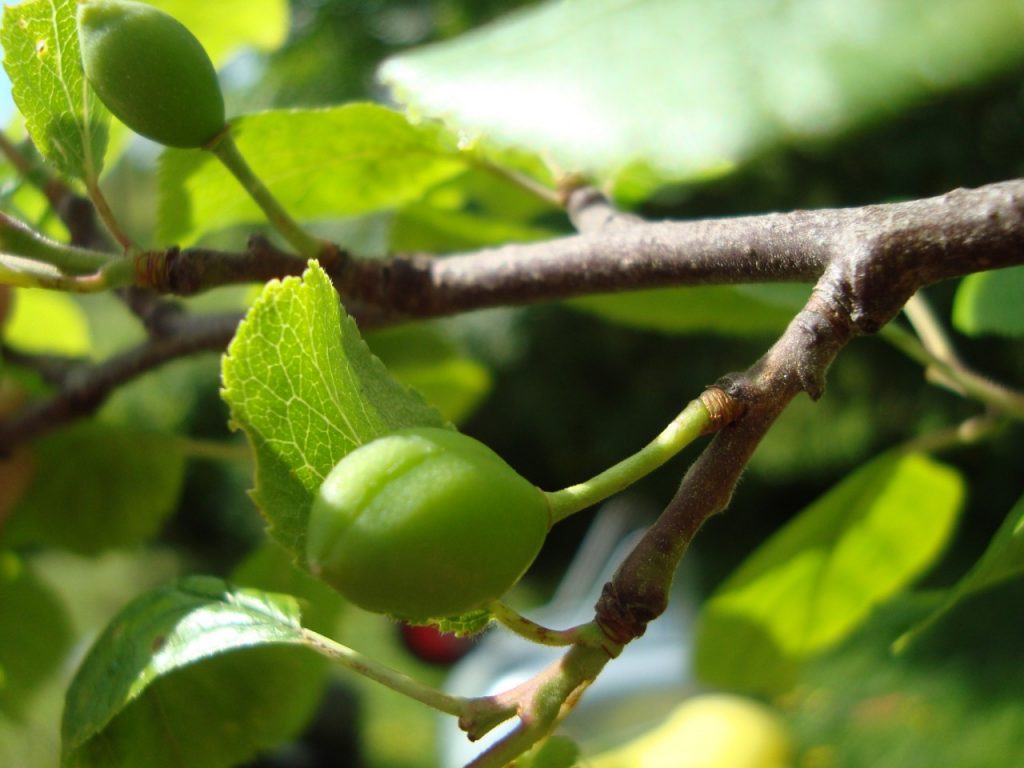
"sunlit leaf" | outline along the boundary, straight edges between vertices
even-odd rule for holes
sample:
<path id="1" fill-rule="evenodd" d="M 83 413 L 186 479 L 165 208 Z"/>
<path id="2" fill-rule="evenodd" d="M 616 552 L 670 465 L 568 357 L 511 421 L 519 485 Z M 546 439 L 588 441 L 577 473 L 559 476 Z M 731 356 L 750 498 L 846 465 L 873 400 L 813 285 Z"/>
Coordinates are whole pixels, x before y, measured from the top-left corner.
<path id="1" fill-rule="evenodd" d="M 201 42 L 216 66 L 222 65 L 231 54 L 237 53 L 240 48 L 248 46 L 263 50 L 269 50 L 280 46 L 286 38 L 289 19 L 289 3 L 285 0 L 220 0 L 215 4 L 198 3 L 193 0 L 145 0 L 149 4 L 158 7 L 181 21 Z"/>
<path id="2" fill-rule="evenodd" d="M 775 145 L 831 135 L 947 89 L 969 83 L 1022 59 L 1024 20 L 1019 0 L 849 0 L 843 2 L 751 0 L 592 0 L 588 2 L 547 2 L 455 39 L 400 55 L 386 62 L 379 73 L 398 98 L 418 114 L 444 120 L 468 137 L 537 152 L 560 172 L 585 172 L 640 199 L 661 183 L 700 179 L 727 171 Z"/>
<path id="3" fill-rule="evenodd" d="M 899 650 L 912 643 L 917 636 L 942 618 L 961 602 L 982 591 L 989 589 L 1002 582 L 1024 575 L 1024 496 L 1008 515 L 981 557 L 964 577 L 948 591 L 945 599 L 935 611 L 898 640 L 894 646 Z"/>
<path id="4" fill-rule="evenodd" d="M 84 81 L 76 22 L 77 0 L 30 0 L 15 6 L 5 7 L 0 41 L 4 49 L 4 66 L 11 81 L 14 101 L 25 118 L 27 128 L 36 146 L 45 158 L 61 172 L 72 177 L 88 180 L 97 178 L 102 167 L 108 132 L 108 115 Z"/>
<path id="5" fill-rule="evenodd" d="M 230 407 L 233 423 L 244 430 L 254 449 L 257 462 L 254 499 L 270 524 L 270 533 L 292 553 L 304 557 L 306 524 L 310 506 L 323 478 L 345 454 L 369 440 L 404 426 L 444 424 L 442 417 L 419 396 L 394 380 L 380 361 L 371 354 L 350 317 L 344 314 L 333 286 L 321 268 L 313 263 L 301 279 L 269 282 L 240 327 L 223 361 L 223 397 Z"/>
<path id="6" fill-rule="evenodd" d="M 894 452 L 880 456 L 851 475 L 820 497 L 752 554 L 714 594 L 704 607 L 697 631 L 696 662 L 699 675 L 708 682 L 737 689 L 765 692 L 783 691 L 794 684 L 801 660 L 837 644 L 869 616 L 873 608 L 902 589 L 936 560 L 953 531 L 965 489 L 958 472 L 923 455 Z"/>
<path id="7" fill-rule="evenodd" d="M 275 542 L 269 540 L 250 555 L 232 572 L 232 583 L 248 587 L 253 587 L 266 591 L 281 592 L 294 596 L 299 602 L 302 610 L 303 626 L 328 635 L 333 634 L 345 603 L 339 593 L 331 588 L 324 582 L 297 568 L 288 552 Z"/>
<path id="8" fill-rule="evenodd" d="M 56 292 L 31 289 L 15 290 L 13 312 L 3 332 L 4 340 L 15 348 L 26 352 L 73 356 L 87 356 L 92 352 L 92 346 L 87 319 L 78 303 L 70 296 Z"/>
<path id="9" fill-rule="evenodd" d="M 963 280 L 956 294 L 953 312 L 953 322 L 960 331 L 973 336 L 988 334 L 1019 337 L 1024 336 L 1024 266 L 970 275 Z"/>
<path id="10" fill-rule="evenodd" d="M 232 766 L 294 734 L 308 718 L 322 691 L 326 661 L 301 648 L 305 642 L 297 603 L 291 596 L 234 588 L 217 578 L 191 577 L 139 597 L 114 619 L 88 653 L 68 690 L 62 729 L 64 764 L 78 768 L 141 765 L 155 768 Z"/>
<path id="11" fill-rule="evenodd" d="M 335 218 L 399 207 L 416 199 L 438 183 L 465 169 L 465 160 L 444 140 L 437 126 L 415 126 L 399 113 L 376 105 L 354 104 L 323 110 L 274 111 L 242 117 L 230 122 L 239 147 L 258 175 L 294 218 L 304 220 Z M 202 234 L 231 226 L 263 222 L 264 216 L 240 186 L 210 153 L 199 150 L 167 150 L 161 159 L 159 237 L 168 242 L 192 243 Z"/>

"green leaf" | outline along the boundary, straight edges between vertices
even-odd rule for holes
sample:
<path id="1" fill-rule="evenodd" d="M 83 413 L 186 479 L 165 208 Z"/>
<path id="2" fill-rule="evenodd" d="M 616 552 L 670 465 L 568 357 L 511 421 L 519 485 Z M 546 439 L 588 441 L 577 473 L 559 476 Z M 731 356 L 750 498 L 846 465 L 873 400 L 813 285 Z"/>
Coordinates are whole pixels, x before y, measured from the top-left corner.
<path id="1" fill-rule="evenodd" d="M 222 362 L 223 396 L 230 408 L 233 424 L 246 432 L 256 455 L 256 486 L 252 496 L 270 524 L 270 534 L 304 562 L 306 524 L 311 503 L 324 477 L 345 454 L 371 439 L 403 427 L 443 425 L 443 418 L 417 395 L 395 381 L 364 344 L 353 321 L 343 312 L 336 292 L 322 269 L 313 262 L 301 280 L 294 278 L 269 283 L 241 325 Z"/>
<path id="2" fill-rule="evenodd" d="M 13 552 L 0 550 L 0 626 L 3 630 L 0 634 L 0 713 L 17 717 L 22 714 L 32 691 L 54 671 L 64 657 L 71 642 L 70 625 L 64 608 L 51 590 L 38 580 L 30 565 Z"/>
<path id="3" fill-rule="evenodd" d="M 352 104 L 331 109 L 296 111 L 276 111 L 246 116 L 231 121 L 237 144 L 257 174 L 294 218 L 305 220 L 339 217 L 398 207 L 419 198 L 433 186 L 465 169 L 465 161 L 445 140 L 437 126 L 415 126 L 399 113 L 372 104 Z M 159 236 L 165 241 L 192 243 L 205 233 L 236 225 L 264 221 L 263 215 L 230 174 L 207 151 L 174 149 L 165 151 L 161 159 Z"/>
<path id="4" fill-rule="evenodd" d="M 158 768 L 231 766 L 294 735 L 307 720 L 319 698 L 325 678 L 325 660 L 299 649 L 305 643 L 297 601 L 288 595 L 234 588 L 217 578 L 191 577 L 139 597 L 116 617 L 92 647 L 68 690 L 62 726 L 63 765 L 79 768 L 142 765 Z"/>
<path id="5" fill-rule="evenodd" d="M 580 750 L 577 744 L 569 737 L 561 734 L 550 736 L 517 760 L 516 765 L 520 768 L 572 768 L 579 765 L 580 755 Z"/>
<path id="6" fill-rule="evenodd" d="M 510 242 L 529 242 L 553 236 L 550 230 L 513 221 L 506 218 L 458 210 L 450 210 L 415 204 L 404 208 L 395 215 L 392 223 L 391 250 L 402 252 L 423 252 L 440 253 L 474 249 L 483 246 L 504 244 Z"/>
<path id="7" fill-rule="evenodd" d="M 200 40 L 214 64 L 219 67 L 242 47 L 251 46 L 261 50 L 271 50 L 280 46 L 287 36 L 289 19 L 289 8 L 286 0 L 220 0 L 214 5 L 198 3 L 193 0 L 145 0 L 151 5 L 158 7 L 178 19 Z"/>
<path id="8" fill-rule="evenodd" d="M 933 93 L 970 83 L 1021 60 L 1024 17 L 1020 0 L 848 0 L 844 2 L 749 0 L 592 0 L 588 2 L 548 2 L 451 41 L 400 55 L 386 62 L 379 73 L 399 100 L 419 114 L 444 120 L 460 132 L 505 146 L 535 150 L 562 172 L 581 172 L 611 183 L 629 185 L 635 198 L 666 182 L 696 180 L 727 171 L 778 144 L 819 138 L 894 112 Z"/>
<path id="9" fill-rule="evenodd" d="M 3 332 L 4 339 L 13 347 L 27 352 L 71 356 L 88 356 L 92 350 L 88 321 L 80 305 L 70 296 L 58 292 L 33 289 L 19 289 L 14 291 L 14 306 L 12 314 Z"/>
<path id="10" fill-rule="evenodd" d="M 153 538 L 166 518 L 175 508 L 184 473 L 184 459 L 174 437 L 92 422 L 80 424 L 45 437 L 35 444 L 35 477 L 3 530 L 3 541 L 10 546 L 46 544 L 85 554 L 94 554 L 106 549 L 136 546 Z"/>
<path id="11" fill-rule="evenodd" d="M 5 7 L 0 42 L 5 50 L 4 65 L 12 84 L 13 99 L 25 118 L 27 128 L 36 146 L 45 158 L 63 174 L 88 181 L 97 179 L 102 168 L 108 133 L 108 115 L 84 81 L 76 22 L 76 0 L 31 0 L 16 6 Z"/>
<path id="12" fill-rule="evenodd" d="M 1024 336 L 1024 267 L 1014 267 L 1000 270 L 979 273 L 967 276 L 961 283 L 956 293 L 953 311 L 953 323 L 960 331 L 973 336 L 992 334 L 1007 336 Z"/>
<path id="13" fill-rule="evenodd" d="M 1024 575 L 1024 497 L 1022 497 L 1010 512 L 981 557 L 963 578 L 947 592 L 945 600 L 935 611 L 896 641 L 894 648 L 901 652 L 921 634 L 963 601 L 1002 582 Z"/>
<path id="14" fill-rule="evenodd" d="M 801 285 L 757 286 L 766 290 L 759 292 L 749 291 L 748 287 L 714 286 L 657 289 L 590 296 L 568 302 L 571 306 L 600 316 L 605 319 L 625 326 L 668 333 L 691 333 L 706 332 L 729 336 L 755 336 L 774 335 L 783 330 L 807 297 L 811 288 Z"/>
<path id="15" fill-rule="evenodd" d="M 399 381 L 417 391 L 449 421 L 459 423 L 471 413 L 491 389 L 491 376 L 487 368 L 461 353 L 455 344 L 436 328 L 430 325 L 419 324 L 388 329 L 369 334 L 366 339 L 370 349 L 387 367 L 391 374 Z"/>
<path id="16" fill-rule="evenodd" d="M 801 660 L 835 645 L 865 620 L 875 606 L 897 593 L 935 561 L 953 531 L 965 489 L 958 472 L 923 455 L 893 452 L 880 456 L 840 482 L 769 539 L 716 591 L 704 608 L 697 628 L 696 663 L 700 677 L 711 684 L 750 691 L 781 692 L 794 684 Z"/>
<path id="17" fill-rule="evenodd" d="M 296 567 L 288 553 L 278 544 L 270 540 L 254 551 L 232 573 L 232 583 L 269 591 L 286 593 L 295 597 L 302 607 L 303 626 L 329 636 L 335 633 L 337 623 L 345 604 L 341 595 L 321 580 L 313 578 L 309 573 Z"/>
<path id="18" fill-rule="evenodd" d="M 959 607 L 945 631 L 930 634 L 917 652 L 894 656 L 889 645 L 894 636 L 926 615 L 936 605 L 932 595 L 916 594 L 899 596 L 877 610 L 868 622 L 838 648 L 807 664 L 799 688 L 785 697 L 785 709 L 797 743 L 825 757 L 824 764 L 844 768 L 1008 768 L 1024 750 L 1024 709 L 1020 697 L 1024 686 L 1024 665 L 1020 664 L 1024 630 L 1017 608 L 1024 603 L 1024 581 L 1005 585 Z M 805 757 L 796 764 L 810 768 Z"/>
<path id="19" fill-rule="evenodd" d="M 435 627 L 442 633 L 455 635 L 461 637 L 477 635 L 487 629 L 493 617 L 492 613 L 488 609 L 484 608 L 459 615 L 429 620 L 426 625 Z"/>

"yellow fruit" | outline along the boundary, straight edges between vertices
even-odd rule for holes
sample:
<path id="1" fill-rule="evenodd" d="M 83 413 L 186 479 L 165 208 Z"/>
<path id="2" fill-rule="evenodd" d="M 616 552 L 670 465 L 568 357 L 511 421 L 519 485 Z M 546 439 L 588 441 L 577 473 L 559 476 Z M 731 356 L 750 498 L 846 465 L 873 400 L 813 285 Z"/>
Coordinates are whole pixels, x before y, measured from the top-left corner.
<path id="1" fill-rule="evenodd" d="M 726 694 L 708 694 L 691 698 L 672 711 L 666 720 L 652 730 L 634 740 L 594 758 L 588 763 L 593 768 L 790 768 L 793 764 L 793 748 L 791 739 L 781 718 L 767 707 L 753 700 Z"/>

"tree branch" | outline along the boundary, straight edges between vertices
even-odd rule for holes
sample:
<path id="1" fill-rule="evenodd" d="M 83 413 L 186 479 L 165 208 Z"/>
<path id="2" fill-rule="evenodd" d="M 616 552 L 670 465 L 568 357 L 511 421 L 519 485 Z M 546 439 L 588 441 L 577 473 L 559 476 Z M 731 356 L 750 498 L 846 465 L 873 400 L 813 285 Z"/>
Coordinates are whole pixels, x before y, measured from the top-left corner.
<path id="1" fill-rule="evenodd" d="M 815 282 L 829 267 L 842 279 L 855 322 L 865 330 L 878 330 L 916 289 L 951 277 L 1024 263 L 1024 180 L 1014 180 L 916 201 L 845 209 L 831 209 L 682 222 L 645 222 L 615 211 L 591 191 L 579 190 L 569 196 L 569 215 L 584 230 L 579 234 L 536 243 L 506 245 L 441 258 L 419 254 L 367 261 L 338 250 L 324 264 L 346 302 L 373 308 L 380 322 L 455 314 L 488 307 L 529 304 L 607 292 L 660 287 L 777 282 Z M 256 281 L 296 274 L 303 266 L 295 257 L 257 238 L 241 253 L 197 249 L 145 255 L 139 283 L 166 293 L 188 295 L 223 284 Z"/>
<path id="2" fill-rule="evenodd" d="M 0 456 L 6 455 L 19 443 L 30 441 L 49 431 L 95 412 L 116 388 L 165 363 L 200 352 L 223 350 L 234 334 L 241 317 L 229 314 L 191 317 L 186 315 L 177 316 L 173 333 L 151 338 L 135 347 L 95 365 L 84 363 L 61 370 L 61 386 L 58 392 L 46 399 L 32 402 L 0 422 Z M 31 364 L 31 360 L 22 360 L 22 364 Z"/>
<path id="3" fill-rule="evenodd" d="M 382 260 L 361 260 L 339 249 L 328 253 L 325 265 L 349 309 L 364 329 L 405 319 L 454 314 L 480 308 L 554 300 L 602 292 L 679 285 L 732 284 L 787 281 L 818 282 L 817 301 L 793 321 L 807 338 L 873 332 L 889 321 L 917 289 L 937 281 L 982 270 L 1024 263 L 1024 180 L 1016 180 L 906 203 L 687 222 L 646 222 L 618 211 L 593 190 L 576 190 L 567 197 L 567 209 L 582 233 L 545 242 L 511 245 L 441 258 L 415 255 Z M 224 348 L 239 318 L 194 318 L 147 292 L 125 297 L 150 331 L 152 341 L 83 373 L 80 383 L 0 428 L 0 451 L 95 409 L 114 387 L 166 361 L 201 350 Z M 263 238 L 255 237 L 242 254 L 193 248 L 141 255 L 136 267 L 141 288 L 187 295 L 219 285 L 267 280 L 301 273 L 303 263 Z M 795 358 L 789 372 L 815 398 L 823 390 L 824 364 Z M 780 344 L 797 332 L 792 325 Z"/>
<path id="4" fill-rule="evenodd" d="M 768 353 L 744 373 L 723 378 L 716 387 L 727 397 L 720 407 L 728 412 L 721 430 L 688 471 L 673 499 L 616 571 L 596 605 L 596 620 L 613 641 L 624 644 L 643 634 L 648 623 L 665 611 L 676 569 L 694 537 L 707 520 L 726 508 L 741 474 L 764 435 L 796 395 L 805 390 L 814 399 L 823 393 L 825 372 L 836 355 L 858 331 L 851 317 L 837 310 L 836 293 L 840 290 L 827 275 L 820 281 L 806 307 L 794 319 Z"/>
<path id="5" fill-rule="evenodd" d="M 917 288 L 954 276 L 1024 263 L 1024 179 L 906 203 L 685 222 L 658 222 L 603 226 L 576 235 L 538 243 L 510 245 L 442 258 L 412 256 L 380 261 L 344 260 L 332 275 L 343 296 L 413 317 L 443 315 L 494 306 L 555 300 L 596 293 L 678 285 L 730 284 L 776 282 L 814 282 L 830 267 L 845 284 L 856 324 L 877 331 Z M 579 220 L 592 227 L 593 218 Z"/>
<path id="6" fill-rule="evenodd" d="M 823 393 L 826 370 L 840 350 L 856 335 L 873 332 L 890 320 L 921 286 L 969 271 L 1022 263 L 1021 223 L 1024 212 L 1024 188 L 1018 181 L 972 191 L 958 190 L 940 198 L 839 212 L 835 237 L 829 237 L 831 256 L 807 304 L 768 353 L 745 373 L 724 378 L 718 386 L 744 407 L 743 414 L 719 433 L 687 473 L 672 501 L 618 569 L 596 605 L 596 621 L 615 642 L 625 643 L 644 633 L 647 624 L 664 611 L 676 568 L 698 530 L 708 519 L 726 507 L 741 474 L 761 439 L 792 399 L 803 390 L 816 400 Z"/>

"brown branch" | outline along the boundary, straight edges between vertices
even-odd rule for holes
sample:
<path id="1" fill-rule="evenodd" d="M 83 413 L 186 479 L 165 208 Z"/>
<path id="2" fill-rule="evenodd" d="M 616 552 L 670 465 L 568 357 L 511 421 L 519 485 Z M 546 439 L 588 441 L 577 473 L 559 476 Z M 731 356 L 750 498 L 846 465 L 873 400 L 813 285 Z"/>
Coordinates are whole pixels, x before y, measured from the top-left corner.
<path id="1" fill-rule="evenodd" d="M 47 165 L 43 163 L 29 141 L 23 146 L 16 146 L 4 133 L 0 131 L 0 151 L 24 178 L 42 193 L 69 233 L 69 244 L 102 252 L 112 252 L 117 247 L 110 235 L 102 225 L 95 205 L 90 199 L 77 193 Z M 118 289 L 116 294 L 140 320 L 151 335 L 163 335 L 168 316 L 182 311 L 177 304 L 161 299 L 157 292 L 141 286 Z"/>
<path id="2" fill-rule="evenodd" d="M 938 280 L 976 270 L 1022 263 L 1021 241 L 1024 212 L 1024 186 L 1016 182 L 971 191 L 959 190 L 938 198 L 888 206 L 873 206 L 836 215 L 837 232 L 830 238 L 832 255 L 808 303 L 768 353 L 745 373 L 724 379 L 718 386 L 745 407 L 741 416 L 719 433 L 687 473 L 672 501 L 618 569 L 596 605 L 596 621 L 615 642 L 625 643 L 644 633 L 647 624 L 664 611 L 676 568 L 697 531 L 711 517 L 726 507 L 747 461 L 772 424 L 796 395 L 803 391 L 815 399 L 822 395 L 827 368 L 838 353 L 854 335 L 875 331 L 895 315 L 916 290 Z"/>
<path id="3" fill-rule="evenodd" d="M 151 338 L 135 347 L 95 365 L 84 363 L 62 371 L 62 385 L 57 393 L 46 399 L 32 402 L 0 422 L 0 456 L 6 455 L 19 443 L 30 441 L 49 431 L 94 413 L 118 387 L 167 362 L 201 352 L 223 350 L 234 334 L 241 315 L 215 315 L 194 317 L 178 316 L 173 332 L 168 335 Z"/>
<path id="4" fill-rule="evenodd" d="M 441 258 L 415 256 L 379 261 L 344 260 L 332 274 L 343 296 L 413 317 L 443 315 L 494 306 L 548 301 L 596 293 L 677 285 L 730 284 L 761 282 L 814 282 L 830 267 L 848 286 L 855 322 L 875 330 L 899 309 L 888 299 L 898 292 L 904 301 L 916 288 L 962 274 L 1024 263 L 1024 179 L 912 202 L 847 209 L 819 210 L 715 220 L 639 223 L 628 226 L 601 226 L 580 234 L 539 243 L 517 244 Z"/>
<path id="5" fill-rule="evenodd" d="M 783 282 L 815 282 L 830 268 L 846 285 L 853 320 L 864 330 L 878 330 L 916 289 L 955 276 L 1024 263 L 1024 180 L 1015 180 L 917 201 L 846 209 L 831 209 L 685 222 L 643 222 L 615 211 L 591 191 L 581 189 L 569 195 L 569 215 L 584 230 L 579 234 L 533 243 L 505 245 L 441 258 L 417 254 L 381 260 L 357 259 L 339 250 L 325 265 L 346 303 L 372 308 L 379 322 L 447 315 L 496 306 L 520 305 L 607 292 L 670 286 Z M 241 253 L 196 249 L 149 254 L 140 270 L 140 283 L 163 292 L 187 295 L 223 284 L 264 280 L 301 273 L 303 261 L 257 238 Z"/>
<path id="6" fill-rule="evenodd" d="M 872 333 L 890 319 L 917 289 L 939 280 L 982 270 L 1024 263 L 1024 179 L 917 201 L 850 209 L 807 211 L 704 221 L 647 223 L 617 211 L 592 190 L 576 190 L 567 197 L 568 211 L 583 233 L 539 243 L 518 244 L 440 258 L 417 255 L 383 260 L 360 260 L 338 249 L 325 264 L 350 310 L 365 328 L 409 318 L 444 315 L 493 306 L 530 303 L 608 291 L 680 285 L 729 284 L 783 281 L 819 281 L 819 310 L 806 310 L 797 320 L 798 327 L 817 327 L 811 315 L 843 319 L 836 328 Z M 84 383 L 0 429 L 0 450 L 95 409 L 110 389 L 163 362 L 199 350 L 224 348 L 237 318 L 213 330 L 206 319 L 189 317 L 174 305 L 156 301 L 148 289 L 187 295 L 213 286 L 301 274 L 305 262 L 257 236 L 242 254 L 200 249 L 144 254 L 139 261 L 139 285 L 148 292 L 126 297 L 151 332 L 152 342 L 81 374 Z M 799 361 L 791 372 L 802 388 L 817 397 L 823 385 L 824 366 Z"/>
<path id="7" fill-rule="evenodd" d="M 612 640 L 623 644 L 643 634 L 647 624 L 665 610 L 676 569 L 693 538 L 707 520 L 726 508 L 741 474 L 761 439 L 794 397 L 804 390 L 817 399 L 823 392 L 825 372 L 836 355 L 858 331 L 851 317 L 838 309 L 834 298 L 838 289 L 827 276 L 820 281 L 808 303 L 764 357 L 744 373 L 726 377 L 716 385 L 732 399 L 737 418 L 721 430 L 688 471 L 671 502 L 617 570 L 596 606 L 596 619 Z"/>

